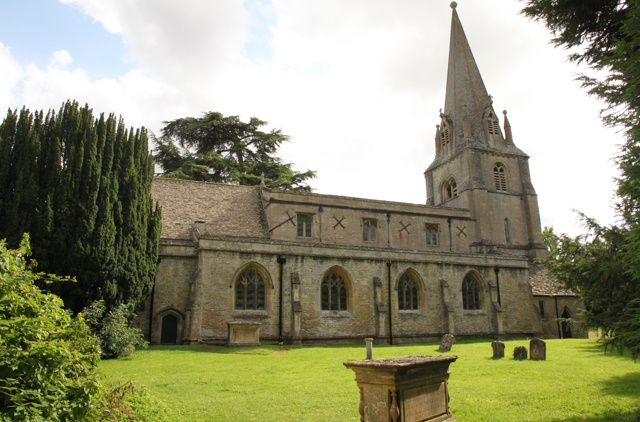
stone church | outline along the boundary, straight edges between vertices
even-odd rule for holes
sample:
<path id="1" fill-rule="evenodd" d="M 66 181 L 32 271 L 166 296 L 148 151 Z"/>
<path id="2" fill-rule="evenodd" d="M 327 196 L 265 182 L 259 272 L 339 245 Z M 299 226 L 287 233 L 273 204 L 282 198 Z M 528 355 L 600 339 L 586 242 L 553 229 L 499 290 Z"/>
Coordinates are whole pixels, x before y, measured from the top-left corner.
<path id="1" fill-rule="evenodd" d="M 540 272 L 533 271 L 533 259 L 545 256 L 536 192 L 531 181 L 527 155 L 515 145 L 507 115 L 495 113 L 453 3 L 446 97 L 435 135 L 436 156 L 425 172 L 427 203 L 422 205 L 326 195 L 286 192 L 265 188 L 157 178 L 152 185 L 152 197 L 162 205 L 162 235 L 155 287 L 137 321 L 152 343 L 178 343 L 255 344 L 262 343 L 315 344 L 359 342 L 369 336 L 382 343 L 430 341 L 450 332 L 458 336 L 520 337 L 537 335 L 560 336 L 549 300 L 556 293 L 539 289 L 534 299 Z M 569 292 L 563 298 L 564 311 L 574 316 L 580 304 Z M 547 303 L 547 318 L 542 302 Z"/>

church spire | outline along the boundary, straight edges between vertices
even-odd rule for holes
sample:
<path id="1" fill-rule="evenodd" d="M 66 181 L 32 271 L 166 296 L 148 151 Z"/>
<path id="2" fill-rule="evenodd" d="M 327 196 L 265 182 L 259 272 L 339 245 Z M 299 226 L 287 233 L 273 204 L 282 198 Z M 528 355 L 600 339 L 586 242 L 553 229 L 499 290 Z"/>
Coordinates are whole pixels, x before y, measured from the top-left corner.
<path id="1" fill-rule="evenodd" d="M 457 5 L 455 1 L 451 3 L 452 16 L 446 94 L 444 113 L 453 123 L 456 140 L 460 136 L 468 136 L 469 128 L 472 135 L 484 133 L 482 124 L 483 114 L 492 106 L 492 100 L 488 94 L 466 37 L 456 10 Z"/>

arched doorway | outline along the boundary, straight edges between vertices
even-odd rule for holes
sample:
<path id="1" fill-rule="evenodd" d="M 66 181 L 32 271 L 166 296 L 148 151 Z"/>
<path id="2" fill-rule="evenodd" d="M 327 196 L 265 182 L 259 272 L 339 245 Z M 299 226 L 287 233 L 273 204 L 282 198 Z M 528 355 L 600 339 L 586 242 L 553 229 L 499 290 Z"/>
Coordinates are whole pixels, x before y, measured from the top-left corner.
<path id="1" fill-rule="evenodd" d="M 562 322 L 561 321 L 562 338 L 572 338 L 571 325 L 569 321 L 568 320 L 572 318 L 570 313 L 566 307 L 565 307 L 563 311 L 561 316 Z"/>
<path id="2" fill-rule="evenodd" d="M 162 318 L 161 327 L 161 344 L 176 344 L 177 342 L 178 319 L 175 315 L 171 314 L 167 314 Z"/>

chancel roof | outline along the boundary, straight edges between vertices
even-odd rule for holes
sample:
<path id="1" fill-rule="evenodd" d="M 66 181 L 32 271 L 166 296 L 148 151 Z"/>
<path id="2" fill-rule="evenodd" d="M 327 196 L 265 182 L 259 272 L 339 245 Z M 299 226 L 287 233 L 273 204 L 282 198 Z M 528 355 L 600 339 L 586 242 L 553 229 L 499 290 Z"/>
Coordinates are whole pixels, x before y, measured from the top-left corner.
<path id="1" fill-rule="evenodd" d="M 192 239 L 193 224 L 197 221 L 204 221 L 204 231 L 201 235 L 216 237 L 231 237 L 268 238 L 268 231 L 262 208 L 260 193 L 260 187 L 230 185 L 215 183 L 196 182 L 183 180 L 163 178 L 155 178 L 152 184 L 151 193 L 153 201 L 158 202 L 162 209 L 162 237 L 174 239 Z"/>
<path id="2" fill-rule="evenodd" d="M 532 264 L 530 267 L 529 278 L 529 282 L 532 288 L 532 292 L 533 296 L 579 296 L 571 290 L 564 289 L 561 283 L 557 279 L 556 277 L 550 274 L 543 268 L 536 264 Z"/>

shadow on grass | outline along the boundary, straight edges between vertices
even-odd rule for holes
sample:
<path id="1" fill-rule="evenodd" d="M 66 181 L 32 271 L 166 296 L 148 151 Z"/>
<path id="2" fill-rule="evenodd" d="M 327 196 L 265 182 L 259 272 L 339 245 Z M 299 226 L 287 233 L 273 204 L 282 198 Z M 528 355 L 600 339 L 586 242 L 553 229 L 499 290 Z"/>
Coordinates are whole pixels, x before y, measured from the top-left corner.
<path id="1" fill-rule="evenodd" d="M 612 410 L 601 415 L 575 417 L 573 418 L 569 418 L 560 416 L 559 417 L 550 421 L 577 422 L 609 422 L 613 421 L 618 422 L 640 422 L 640 409 L 637 408 L 628 412 L 623 412 Z"/>
<path id="2" fill-rule="evenodd" d="M 613 395 L 637 397 L 639 393 L 640 379 L 640 373 L 629 373 L 622 376 L 616 376 L 602 382 L 602 392 L 607 395 Z M 639 418 L 638 419 L 640 422 L 640 413 L 638 413 Z"/>

